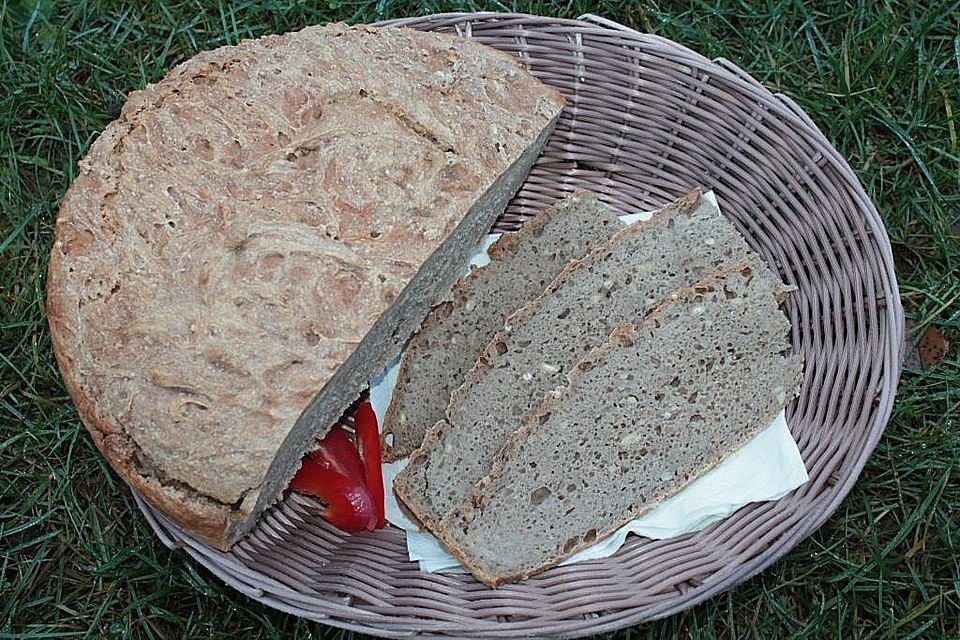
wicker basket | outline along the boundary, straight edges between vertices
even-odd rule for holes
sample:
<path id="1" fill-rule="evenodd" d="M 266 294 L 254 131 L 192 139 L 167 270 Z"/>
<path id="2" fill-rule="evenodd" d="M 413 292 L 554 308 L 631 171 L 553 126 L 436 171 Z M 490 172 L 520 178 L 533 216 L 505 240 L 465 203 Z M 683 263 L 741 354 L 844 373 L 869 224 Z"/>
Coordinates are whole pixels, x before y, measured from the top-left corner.
<path id="1" fill-rule="evenodd" d="M 807 359 L 801 397 L 787 409 L 788 422 L 806 461 L 811 481 L 777 502 L 752 504 L 698 533 L 661 541 L 633 538 L 614 557 L 556 568 L 524 582 L 491 591 L 467 575 L 426 575 L 407 559 L 404 532 L 391 528 L 360 536 L 341 534 L 316 515 L 317 504 L 293 494 L 270 511 L 250 536 L 228 554 L 215 551 L 181 531 L 137 498 L 142 510 L 165 545 L 182 548 L 230 586 L 271 607 L 332 625 L 387 636 L 415 635 L 478 636 L 580 635 L 613 630 L 683 610 L 763 570 L 823 523 L 847 494 L 881 435 L 892 406 L 902 356 L 903 318 L 888 238 L 878 214 L 851 169 L 797 105 L 784 95 L 772 94 L 726 59 L 711 61 L 664 38 L 641 34 L 589 14 L 576 21 L 507 14 L 443 14 L 393 22 L 419 29 L 455 32 L 519 56 L 539 78 L 563 92 L 569 102 L 551 142 L 498 226 L 507 231 L 575 188 L 587 188 L 621 213 L 652 209 L 698 185 L 717 191 L 724 212 L 785 281 L 800 288 L 786 308 L 793 322 L 792 344 Z"/>

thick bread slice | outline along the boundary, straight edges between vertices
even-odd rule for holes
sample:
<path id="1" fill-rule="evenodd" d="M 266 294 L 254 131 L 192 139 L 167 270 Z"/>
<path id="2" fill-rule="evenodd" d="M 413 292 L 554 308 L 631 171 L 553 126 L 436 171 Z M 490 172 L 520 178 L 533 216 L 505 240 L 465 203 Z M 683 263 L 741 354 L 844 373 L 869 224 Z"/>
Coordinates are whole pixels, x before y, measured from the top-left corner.
<path id="1" fill-rule="evenodd" d="M 392 434 L 393 440 L 386 453 L 387 459 L 395 460 L 406 456 L 419 447 L 428 428 L 443 418 L 450 394 L 460 384 L 494 334 L 503 324 L 503 319 L 536 296 L 571 260 L 583 256 L 593 244 L 608 238 L 622 226 L 615 213 L 586 192 L 576 192 L 523 225 L 518 233 L 504 235 L 489 249 L 490 263 L 455 283 L 450 299 L 432 310 L 405 350 L 398 376 L 398 383 L 384 420 L 383 434 Z"/>
<path id="2" fill-rule="evenodd" d="M 569 375 L 567 385 L 551 392 L 497 456 L 490 475 L 478 484 L 470 498 L 447 515 L 441 527 L 441 540 L 482 581 L 491 586 L 526 578 L 555 564 L 609 534 L 677 492 L 766 427 L 799 389 L 802 367 L 800 356 L 784 356 L 790 323 L 778 307 L 777 298 L 787 290 L 770 272 L 744 267 L 681 292 L 636 328 L 628 324 L 616 330 L 609 341 L 580 360 Z"/>
<path id="3" fill-rule="evenodd" d="M 126 481 L 179 525 L 223 550 L 251 527 L 257 515 L 280 496 L 309 444 L 337 420 L 371 378 L 392 358 L 455 279 L 462 264 L 525 177 L 562 108 L 562 97 L 533 78 L 513 57 L 467 39 L 409 29 L 327 25 L 202 53 L 171 71 L 163 80 L 131 95 L 121 113 L 92 146 L 61 206 L 48 273 L 48 312 L 54 347 L 66 383 L 96 444 Z"/>
<path id="4" fill-rule="evenodd" d="M 638 323 L 679 287 L 690 286 L 709 274 L 754 256 L 739 233 L 697 190 L 662 209 L 648 221 L 637 223 L 618 232 L 611 240 L 567 267 L 536 300 L 511 316 L 451 398 L 446 419 L 429 430 L 423 444 L 394 482 L 395 492 L 422 524 L 435 531 L 443 515 L 463 500 L 475 484 L 489 472 L 494 455 L 549 390 L 561 384 L 573 363 L 591 348 L 602 343 L 619 324 Z"/>

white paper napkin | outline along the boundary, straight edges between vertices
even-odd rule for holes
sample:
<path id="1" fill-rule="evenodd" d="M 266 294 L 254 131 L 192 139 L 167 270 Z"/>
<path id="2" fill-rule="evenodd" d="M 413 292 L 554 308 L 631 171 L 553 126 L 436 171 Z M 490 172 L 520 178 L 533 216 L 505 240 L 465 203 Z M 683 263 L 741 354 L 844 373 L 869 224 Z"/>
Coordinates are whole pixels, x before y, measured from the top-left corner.
<path id="1" fill-rule="evenodd" d="M 566 560 L 563 564 L 607 557 L 613 554 L 624 544 L 627 534 L 631 533 L 657 539 L 663 539 L 698 530 L 729 515 L 750 502 L 776 500 L 806 482 L 808 477 L 801 455 L 781 412 L 774 422 L 737 451 L 730 454 L 711 470 L 645 515 L 625 525 L 612 535 Z M 418 561 L 421 570 L 427 572 L 462 572 L 466 571 L 432 534 L 422 531 L 402 513 L 392 490 L 393 479 L 406 464 L 407 459 L 384 465 L 386 520 L 406 531 L 409 559 Z M 381 425 L 396 383 L 399 361 L 397 357 L 370 386 L 370 401 Z M 486 251 L 501 234 L 489 234 L 470 261 L 464 275 L 470 272 L 470 265 L 483 266 L 489 262 Z M 644 212 L 619 217 L 626 224 L 649 219 L 653 212 Z M 703 196 L 717 206 L 713 192 L 707 192 Z"/>

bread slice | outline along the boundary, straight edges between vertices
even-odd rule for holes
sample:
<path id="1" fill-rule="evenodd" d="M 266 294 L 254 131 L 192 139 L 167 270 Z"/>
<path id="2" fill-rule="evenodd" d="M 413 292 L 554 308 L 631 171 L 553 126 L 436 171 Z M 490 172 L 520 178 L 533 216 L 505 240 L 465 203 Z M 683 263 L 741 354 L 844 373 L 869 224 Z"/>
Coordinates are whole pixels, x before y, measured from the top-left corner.
<path id="1" fill-rule="evenodd" d="M 444 517 L 440 539 L 481 581 L 491 586 L 532 576 L 601 539 L 681 489 L 761 431 L 798 392 L 802 368 L 800 356 L 787 356 L 789 323 L 776 301 L 787 289 L 767 271 L 746 266 L 679 292 L 635 329 L 631 324 L 616 329 L 610 340 L 581 359 L 567 376 L 568 384 L 550 393 L 497 455 L 489 476 L 476 485 L 470 497 Z"/>
<path id="2" fill-rule="evenodd" d="M 518 233 L 501 236 L 489 249 L 490 263 L 457 282 L 449 300 L 433 309 L 406 348 L 400 366 L 397 385 L 384 419 L 383 433 L 394 437 L 385 454 L 389 461 L 405 457 L 421 445 L 426 430 L 443 418 L 450 394 L 459 385 L 506 317 L 533 298 L 573 259 L 583 256 L 593 244 L 607 239 L 622 226 L 615 213 L 586 192 L 576 192 L 524 224 Z"/>
<path id="3" fill-rule="evenodd" d="M 127 483 L 175 522 L 220 549 L 228 548 L 283 491 L 308 446 L 332 424 L 401 347 L 456 278 L 469 253 L 504 208 L 539 153 L 562 107 L 563 97 L 534 78 L 514 57 L 464 38 L 403 28 L 331 25 L 255 40 L 203 53 L 172 70 L 163 80 L 131 95 L 121 113 L 92 146 L 61 206 L 48 274 L 48 313 L 55 352 L 68 388 L 96 444 Z"/>
<path id="4" fill-rule="evenodd" d="M 666 206 L 649 220 L 629 226 L 566 268 L 535 301 L 511 316 L 451 398 L 446 420 L 438 423 L 427 433 L 422 447 L 412 455 L 406 468 L 394 479 L 395 492 L 422 524 L 436 532 L 442 516 L 465 499 L 472 487 L 489 472 L 494 455 L 549 390 L 562 383 L 574 362 L 590 349 L 602 343 L 619 324 L 638 323 L 679 287 L 692 285 L 710 273 L 754 257 L 740 234 L 698 190 Z"/>

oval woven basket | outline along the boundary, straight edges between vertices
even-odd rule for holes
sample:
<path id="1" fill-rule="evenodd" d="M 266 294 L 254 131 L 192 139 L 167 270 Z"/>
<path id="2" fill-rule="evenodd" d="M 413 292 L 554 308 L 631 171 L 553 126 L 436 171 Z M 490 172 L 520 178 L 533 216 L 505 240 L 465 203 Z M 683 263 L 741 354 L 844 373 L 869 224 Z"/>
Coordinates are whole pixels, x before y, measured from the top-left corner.
<path id="1" fill-rule="evenodd" d="M 589 14 L 576 21 L 518 15 L 481 13 L 438 15 L 392 22 L 419 29 L 455 32 L 519 56 L 539 78 L 563 92 L 569 102 L 549 145 L 497 227 L 508 231 L 574 189 L 585 188 L 622 213 L 652 209 L 697 186 L 715 190 L 724 212 L 783 279 L 799 288 L 786 307 L 793 324 L 792 345 L 806 360 L 801 396 L 787 410 L 788 422 L 811 475 L 808 483 L 778 501 L 752 504 L 697 533 L 660 541 L 632 537 L 614 557 L 556 568 L 521 583 L 490 590 L 468 575 L 424 574 L 407 558 L 404 532 L 393 528 L 360 535 L 342 534 L 316 515 L 318 504 L 292 494 L 266 514 L 255 531 L 228 554 L 211 549 L 183 532 L 137 498 L 138 503 L 163 543 L 183 549 L 227 584 L 269 606 L 327 624 L 384 636 L 414 635 L 477 636 L 581 635 L 613 630 L 683 610 L 763 570 L 822 524 L 846 496 L 882 433 L 891 410 L 902 357 L 903 317 L 888 238 L 879 216 L 848 165 L 796 104 L 784 95 L 772 94 L 727 60 L 709 60 L 669 40 L 636 32 Z"/>

